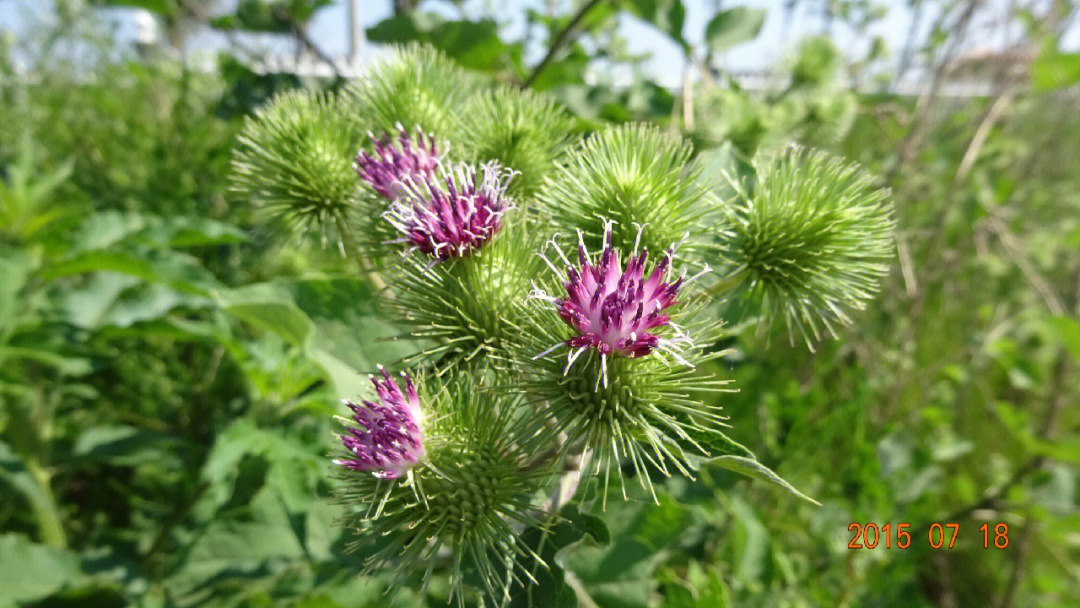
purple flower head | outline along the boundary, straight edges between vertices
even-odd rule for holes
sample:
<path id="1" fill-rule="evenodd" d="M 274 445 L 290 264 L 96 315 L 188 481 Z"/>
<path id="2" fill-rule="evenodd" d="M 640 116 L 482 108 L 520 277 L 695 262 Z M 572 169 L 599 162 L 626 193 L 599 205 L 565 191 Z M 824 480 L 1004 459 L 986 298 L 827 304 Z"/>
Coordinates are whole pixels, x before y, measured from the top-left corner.
<path id="1" fill-rule="evenodd" d="M 348 428 L 346 433 L 340 436 L 344 447 L 352 454 L 349 458 L 334 460 L 336 464 L 360 471 L 369 471 L 380 479 L 394 479 L 401 476 L 425 456 L 424 439 L 421 427 L 423 418 L 416 389 L 410 377 L 402 372 L 405 382 L 404 393 L 386 370 L 379 366 L 382 378 L 371 377 L 378 397 L 378 402 L 364 401 L 359 405 L 345 400 L 344 404 L 352 410 L 352 419 L 357 426 Z"/>
<path id="2" fill-rule="evenodd" d="M 384 133 L 378 139 L 374 134 L 368 133 L 375 149 L 370 153 L 362 151 L 356 157 L 356 170 L 360 177 L 371 185 L 374 190 L 388 200 L 394 200 L 401 194 L 403 182 L 412 177 L 426 177 L 434 174 L 438 161 L 438 152 L 434 138 L 425 135 L 421 129 L 417 128 L 415 136 L 410 134 L 398 123 L 396 135 Z"/>
<path id="3" fill-rule="evenodd" d="M 551 303 L 565 323 L 575 330 L 576 335 L 536 356 L 541 357 L 564 345 L 571 349 L 565 372 L 586 349 L 595 349 L 600 353 L 605 387 L 607 356 L 630 358 L 644 357 L 658 348 L 685 365 L 691 365 L 678 354 L 676 346 L 690 340 L 664 310 L 675 304 L 681 287 L 709 271 L 708 267 L 688 280 L 684 274 L 674 281 L 670 281 L 671 264 L 678 244 L 669 249 L 650 273 L 646 273 L 647 250 L 638 251 L 641 228 L 625 270 L 621 268 L 620 255 L 610 244 L 612 221 L 605 225 L 604 247 L 594 265 L 579 230 L 578 263 L 575 267 L 552 240 L 549 244 L 553 245 L 565 265 L 565 296 L 559 298 L 534 289 L 533 296 Z M 662 338 L 653 331 L 670 325 L 676 335 L 673 339 Z M 549 266 L 558 272 L 548 258 L 544 257 Z"/>
<path id="4" fill-rule="evenodd" d="M 479 175 L 474 167 L 463 163 L 448 167 L 440 164 L 437 174 L 428 176 L 414 176 L 404 182 L 402 195 L 397 198 L 385 214 L 386 219 L 403 235 L 397 242 L 403 242 L 439 261 L 464 257 L 491 240 L 502 226 L 503 215 L 513 205 L 506 195 L 506 188 L 515 173 L 492 162 L 482 166 Z"/>

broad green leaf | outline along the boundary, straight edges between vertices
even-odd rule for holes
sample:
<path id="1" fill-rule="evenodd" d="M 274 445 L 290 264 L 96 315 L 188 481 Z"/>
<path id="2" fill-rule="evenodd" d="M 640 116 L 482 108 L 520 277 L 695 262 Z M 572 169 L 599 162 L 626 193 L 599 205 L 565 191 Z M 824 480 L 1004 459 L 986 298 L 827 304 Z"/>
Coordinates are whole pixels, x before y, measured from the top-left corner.
<path id="1" fill-rule="evenodd" d="M 599 606 L 607 608 L 632 608 L 648 606 L 655 586 L 654 574 L 657 567 L 676 543 L 685 541 L 689 529 L 693 528 L 696 520 L 695 513 L 664 492 L 657 492 L 658 503 L 608 502 L 605 518 L 611 522 L 612 542 L 607 545 L 574 543 L 559 551 L 555 559 L 560 566 L 570 571 L 571 585 L 579 595 L 583 593 Z"/>
<path id="2" fill-rule="evenodd" d="M 173 0 L 91 0 L 91 3 L 106 6 L 140 8 L 165 17 L 174 17 L 180 6 Z"/>
<path id="3" fill-rule="evenodd" d="M 137 277 L 151 283 L 160 283 L 184 293 L 204 296 L 222 288 L 216 278 L 200 264 L 196 258 L 178 252 L 157 250 L 145 251 L 110 251 L 90 251 L 47 267 L 41 273 L 42 278 L 53 279 L 95 271 L 112 271 Z"/>
<path id="4" fill-rule="evenodd" d="M 739 6 L 720 11 L 710 20 L 705 29 L 705 41 L 709 51 L 715 54 L 721 53 L 731 47 L 754 39 L 759 34 L 765 19 L 766 13 L 765 9 L 760 9 Z"/>
<path id="5" fill-rule="evenodd" d="M 562 509 L 547 535 L 535 528 L 526 529 L 521 537 L 531 550 L 540 555 L 547 567 L 533 567 L 530 572 L 537 578 L 538 584 L 515 589 L 510 606 L 514 608 L 559 608 L 575 604 L 576 593 L 565 581 L 563 569 L 557 557 L 563 550 L 580 546 L 606 546 L 611 541 L 611 535 L 606 523 L 600 518 L 593 515 L 581 513 L 576 505 L 571 504 Z"/>
<path id="6" fill-rule="evenodd" d="M 53 368 L 60 373 L 69 376 L 79 376 L 87 374 L 92 370 L 90 361 L 85 358 L 68 356 L 64 354 L 43 348 L 33 347 L 21 347 L 0 345 L 0 362 L 16 360 L 24 360 L 33 361 Z"/>
<path id="7" fill-rule="evenodd" d="M 144 283 L 134 276 L 110 272 L 98 272 L 90 275 L 85 282 L 77 287 L 67 287 L 57 293 L 58 307 L 64 314 L 65 320 L 75 326 L 90 329 L 97 329 L 105 327 L 127 327 L 137 323 L 160 318 L 178 307 L 202 307 L 210 303 L 207 298 L 178 292 L 164 285 Z"/>
<path id="8" fill-rule="evenodd" d="M 81 463 L 104 463 L 113 466 L 132 466 L 149 465 L 179 468 L 182 464 L 173 451 L 179 447 L 187 447 L 177 437 L 128 426 L 101 425 L 91 427 L 79 435 L 72 450 L 73 455 L 78 457 Z"/>
<path id="9" fill-rule="evenodd" d="M 659 608 L 727 608 L 731 606 L 730 593 L 718 569 L 709 565 L 704 566 L 696 560 L 692 560 L 686 569 L 685 580 L 668 582 L 664 585 L 663 600 Z"/>
<path id="10" fill-rule="evenodd" d="M 26 310 L 17 310 L 19 303 L 19 295 L 29 278 L 32 268 L 32 263 L 29 255 L 25 252 L 18 250 L 10 250 L 6 249 L 0 249 L 0 329 L 4 328 L 16 321 L 18 316 L 26 315 Z"/>
<path id="11" fill-rule="evenodd" d="M 354 396 L 368 384 L 361 372 L 372 372 L 379 363 L 390 364 L 419 350 L 412 341 L 395 339 L 401 332 L 391 324 L 384 321 L 369 285 L 360 279 L 348 278 L 286 282 L 248 286 L 221 294 L 218 299 L 221 307 L 232 315 L 263 329 L 274 332 L 289 342 L 303 348 L 306 355 L 323 369 L 334 384 L 336 394 L 343 398 Z"/>
<path id="12" fill-rule="evenodd" d="M 771 483 L 784 489 L 794 496 L 820 506 L 819 502 L 802 493 L 770 469 L 754 459 L 735 455 L 728 455 L 710 459 L 707 462 L 734 472 Z"/>
<path id="13" fill-rule="evenodd" d="M 244 232 L 228 224 L 205 218 L 177 216 L 161 217 L 143 213 L 111 210 L 92 214 L 82 223 L 74 239 L 73 251 L 81 252 L 107 248 L 124 241 L 133 241 L 151 246 L 176 248 L 236 243 L 248 240 Z"/>
<path id="14" fill-rule="evenodd" d="M 60 590 L 84 583 L 89 579 L 81 570 L 78 556 L 70 551 L 38 545 L 17 534 L 6 534 L 0 537 L 0 606 L 11 606 L 44 598 Z"/>

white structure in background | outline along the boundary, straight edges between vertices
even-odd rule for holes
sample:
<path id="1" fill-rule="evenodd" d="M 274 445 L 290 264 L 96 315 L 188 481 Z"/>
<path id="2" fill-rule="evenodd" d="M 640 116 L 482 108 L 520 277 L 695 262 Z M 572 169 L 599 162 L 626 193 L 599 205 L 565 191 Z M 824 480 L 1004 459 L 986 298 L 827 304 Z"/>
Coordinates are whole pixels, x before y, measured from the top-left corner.
<path id="1" fill-rule="evenodd" d="M 347 39 L 348 43 L 347 54 L 350 64 L 355 65 L 359 64 L 362 52 L 363 40 L 363 26 L 361 18 L 360 4 L 360 0 L 347 0 Z"/>
<path id="2" fill-rule="evenodd" d="M 138 8 L 133 10 L 132 20 L 134 27 L 134 43 L 141 47 L 149 47 L 157 44 L 160 40 L 161 33 L 159 24 L 157 20 L 151 12 L 145 9 Z"/>

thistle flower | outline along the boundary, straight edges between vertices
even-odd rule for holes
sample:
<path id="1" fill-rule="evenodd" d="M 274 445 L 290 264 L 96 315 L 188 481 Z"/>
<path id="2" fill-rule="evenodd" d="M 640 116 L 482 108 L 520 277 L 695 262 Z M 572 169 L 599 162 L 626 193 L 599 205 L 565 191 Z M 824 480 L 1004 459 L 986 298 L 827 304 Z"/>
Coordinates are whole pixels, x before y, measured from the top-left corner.
<path id="1" fill-rule="evenodd" d="M 418 178 L 414 176 L 404 179 L 399 195 L 384 216 L 402 235 L 400 242 L 409 243 L 412 248 L 438 260 L 465 257 L 489 242 L 502 226 L 503 215 L 513 205 L 504 193 L 515 172 L 501 169 L 494 162 L 483 165 L 479 174 L 472 166 L 462 163 L 450 167 L 440 166 L 437 175 Z"/>
<path id="2" fill-rule="evenodd" d="M 514 342 L 514 376 L 507 388 L 525 394 L 539 413 L 530 421 L 533 437 L 541 444 L 560 434 L 566 438 L 559 449 L 561 458 L 573 450 L 582 450 L 591 473 L 603 476 L 604 500 L 613 469 L 626 496 L 621 461 L 628 460 L 643 487 L 653 492 L 649 468 L 670 476 L 670 468 L 692 477 L 693 455 L 707 456 L 714 445 L 731 444 L 719 429 L 725 425 L 719 406 L 699 400 L 697 394 L 726 391 L 729 382 L 700 371 L 702 364 L 722 356 L 728 351 L 701 349 L 719 338 L 718 326 L 700 316 L 701 300 L 680 295 L 701 273 L 691 278 L 668 279 L 677 249 L 674 245 L 650 273 L 646 273 L 646 255 L 636 241 L 625 270 L 620 269 L 618 251 L 611 245 L 613 223 L 605 220 L 602 251 L 595 265 L 580 235 L 578 264 L 575 268 L 555 244 L 556 253 L 568 269 L 561 271 L 543 255 L 553 274 L 533 289 L 533 303 L 521 326 L 527 328 Z M 569 350 L 566 359 L 551 354 L 564 346 Z"/>
<path id="3" fill-rule="evenodd" d="M 888 262 L 893 254 L 894 221 L 886 190 L 875 187 L 872 178 L 859 168 L 823 152 L 794 147 L 774 158 L 755 158 L 756 180 L 751 191 L 745 184 L 729 178 L 738 200 L 726 210 L 727 218 L 718 234 L 723 258 L 728 262 L 730 275 L 743 278 L 737 294 L 762 304 L 767 320 L 784 318 L 793 341 L 796 328 L 812 349 L 811 341 L 820 338 L 822 328 L 836 336 L 835 325 L 851 323 L 850 312 L 862 309 L 878 289 L 881 279 L 888 271 Z"/>
<path id="4" fill-rule="evenodd" d="M 703 261 L 710 246 L 709 231 L 715 222 L 717 207 L 706 183 L 698 178 L 699 167 L 689 163 L 692 147 L 688 142 L 645 125 L 628 125 L 606 129 L 587 138 L 574 153 L 569 154 L 553 175 L 547 179 L 537 195 L 539 203 L 550 212 L 558 228 L 566 231 L 582 229 L 589 247 L 601 248 L 606 218 L 616 221 L 611 238 L 613 247 L 626 251 L 636 239 L 651 252 L 659 252 L 688 235 L 682 255 L 696 261 Z M 635 226 L 645 226 L 640 236 Z"/>
<path id="5" fill-rule="evenodd" d="M 520 404 L 512 398 L 501 398 L 474 390 L 475 381 L 467 372 L 442 380 L 420 377 L 415 388 L 416 400 L 411 399 L 408 384 L 403 394 L 397 387 L 378 382 L 382 400 L 405 404 L 395 411 L 409 410 L 413 400 L 422 404 L 428 417 L 422 425 L 424 453 L 401 476 L 373 475 L 365 468 L 342 466 L 339 499 L 351 510 L 343 522 L 361 535 L 348 548 L 364 552 L 366 572 L 388 567 L 395 568 L 391 585 L 399 586 L 410 571 L 422 573 L 421 589 L 425 588 L 441 555 L 451 555 L 451 597 L 464 606 L 467 580 L 473 581 L 497 605 L 507 602 L 513 582 L 532 578 L 520 562 L 538 559 L 524 544 L 514 526 L 539 526 L 533 503 L 551 471 L 532 467 L 530 455 L 521 449 L 519 425 L 513 416 Z M 408 443 L 406 433 L 396 439 L 398 448 Z M 350 450 L 345 460 L 351 460 L 355 453 Z"/>
<path id="6" fill-rule="evenodd" d="M 423 414 L 420 407 L 420 401 L 412 380 L 408 375 L 402 372 L 405 383 L 404 393 L 384 367 L 378 366 L 382 379 L 371 377 L 379 402 L 363 400 L 359 405 L 345 399 L 344 403 L 353 412 L 352 419 L 357 425 L 348 429 L 347 433 L 340 436 L 343 446 L 352 454 L 347 458 L 335 460 L 336 464 L 355 470 L 372 472 L 375 477 L 383 479 L 397 479 L 424 457 Z"/>
<path id="7" fill-rule="evenodd" d="M 690 341 L 664 310 L 676 303 L 676 298 L 685 280 L 685 274 L 672 282 L 667 282 L 670 267 L 678 245 L 671 247 L 646 278 L 645 268 L 648 250 L 638 252 L 643 225 L 638 227 L 638 234 L 625 271 L 621 269 L 619 255 L 610 243 L 613 221 L 605 224 L 602 250 L 597 265 L 593 264 L 582 235 L 578 231 L 578 268 L 573 267 L 554 240 L 550 242 L 566 265 L 565 297 L 557 298 L 536 289 L 534 296 L 552 303 L 557 307 L 559 316 L 577 333 L 563 343 L 572 350 L 568 358 L 567 368 L 585 349 L 594 348 L 600 355 L 603 382 L 607 383 L 606 372 L 608 356 L 636 358 L 647 355 L 660 347 L 686 366 L 690 364 L 678 354 L 677 344 Z M 664 339 L 651 331 L 669 325 L 676 331 L 676 339 Z M 692 282 L 710 269 L 706 268 L 686 282 Z M 558 344 L 537 356 L 543 356 L 562 346 Z M 559 272 L 545 255 L 544 259 L 555 272 Z"/>
<path id="8" fill-rule="evenodd" d="M 400 195 L 403 189 L 403 181 L 414 177 L 422 179 L 433 175 L 438 163 L 438 151 L 434 139 L 426 135 L 421 128 L 417 128 L 415 136 L 409 134 L 399 123 L 392 133 L 384 133 L 378 137 L 369 132 L 368 136 L 374 147 L 372 152 L 360 151 L 355 160 L 357 174 L 384 198 L 392 201 Z"/>
<path id="9" fill-rule="evenodd" d="M 232 189 L 278 218 L 285 220 L 301 231 L 314 227 L 326 232 L 339 230 L 353 214 L 357 184 L 351 163 L 360 129 L 358 123 L 344 111 L 336 98 L 307 91 L 291 91 L 276 96 L 245 122 L 232 165 Z"/>

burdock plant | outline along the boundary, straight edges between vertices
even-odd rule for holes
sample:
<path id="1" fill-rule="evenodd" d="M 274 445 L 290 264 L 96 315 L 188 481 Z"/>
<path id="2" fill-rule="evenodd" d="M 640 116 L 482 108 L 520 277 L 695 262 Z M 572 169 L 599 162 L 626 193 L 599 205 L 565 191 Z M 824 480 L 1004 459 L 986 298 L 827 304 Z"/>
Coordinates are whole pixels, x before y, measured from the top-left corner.
<path id="1" fill-rule="evenodd" d="M 603 510 L 608 500 L 638 493 L 657 501 L 656 480 L 676 475 L 694 479 L 703 466 L 719 465 L 778 481 L 748 450 L 724 435 L 732 421 L 722 414 L 723 392 L 735 389 L 712 362 L 725 357 L 726 326 L 716 315 L 718 299 L 759 305 L 763 319 L 778 318 L 809 339 L 838 328 L 869 303 L 886 268 L 893 225 L 887 197 L 861 169 L 820 152 L 796 150 L 757 162 L 756 178 L 721 190 L 699 173 L 690 142 L 647 125 L 614 126 L 578 137 L 569 114 L 550 98 L 481 80 L 428 47 L 399 47 L 338 97 L 295 92 L 278 97 L 248 122 L 235 163 L 237 191 L 301 228 L 316 227 L 341 238 L 346 255 L 380 261 L 376 274 L 363 273 L 383 287 L 379 299 L 419 350 L 396 365 L 410 370 L 399 381 L 380 368 L 369 398 L 347 395 L 336 465 L 346 520 L 370 571 L 393 570 L 396 585 L 449 572 L 452 598 L 504 604 L 545 565 L 522 540 L 547 533 L 568 501 Z"/>

